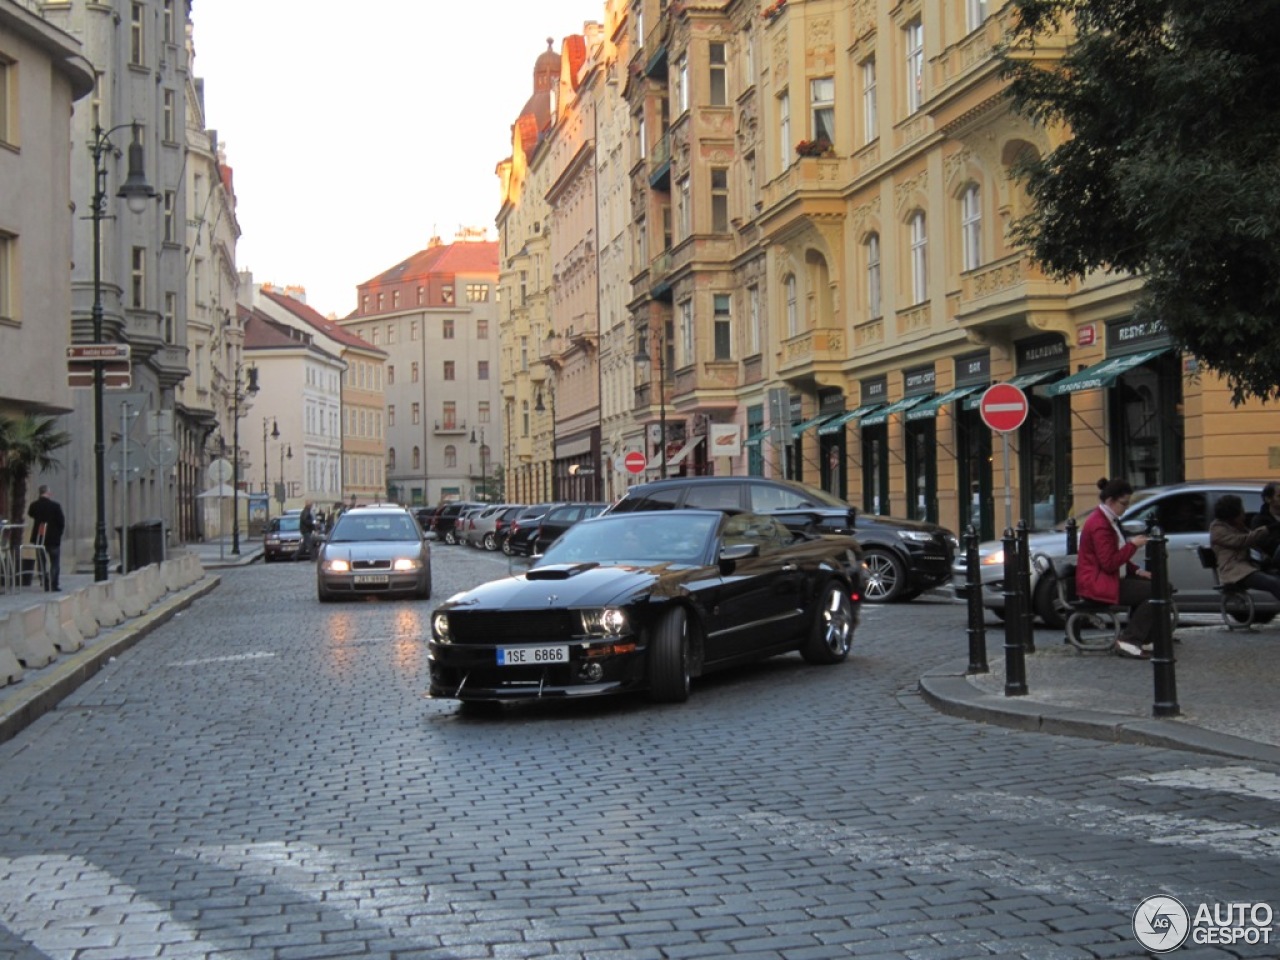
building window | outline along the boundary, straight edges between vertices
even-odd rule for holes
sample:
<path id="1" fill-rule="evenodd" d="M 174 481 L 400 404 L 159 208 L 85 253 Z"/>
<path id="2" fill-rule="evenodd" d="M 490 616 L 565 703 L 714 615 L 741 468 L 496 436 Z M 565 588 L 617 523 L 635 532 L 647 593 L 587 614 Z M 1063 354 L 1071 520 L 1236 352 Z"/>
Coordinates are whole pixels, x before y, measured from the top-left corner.
<path id="1" fill-rule="evenodd" d="M 442 335 L 443 339 L 450 340 L 454 339 L 455 333 L 455 322 L 453 318 L 444 318 L 442 321 Z"/>
<path id="2" fill-rule="evenodd" d="M 176 43 L 175 23 L 174 12 L 174 4 L 175 0 L 164 0 L 163 9 L 163 20 L 164 42 L 171 45 Z"/>
<path id="3" fill-rule="evenodd" d="M 966 0 L 966 19 L 968 32 L 971 32 L 979 28 L 985 20 L 987 16 L 987 0 Z"/>
<path id="4" fill-rule="evenodd" d="M 425 295 L 425 291 L 423 287 L 419 286 L 416 291 L 417 301 L 417 305 L 422 306 L 424 303 Z"/>
<path id="5" fill-rule="evenodd" d="M 386 368 L 387 374 L 387 381 L 388 385 L 394 385 L 395 379 L 395 368 L 393 364 L 388 364 Z"/>
<path id="6" fill-rule="evenodd" d="M 476 325 L 476 338 L 479 340 L 488 340 L 489 322 L 488 318 L 477 318 Z"/>
<path id="7" fill-rule="evenodd" d="M 913 113 L 919 110 L 923 102 L 923 62 L 924 48 L 923 25 L 921 20 L 915 20 L 904 29 L 904 35 L 906 56 L 907 112 Z"/>
<path id="8" fill-rule="evenodd" d="M 165 191 L 163 197 L 164 216 L 163 234 L 165 243 L 171 243 L 175 242 L 176 195 L 174 191 Z"/>
<path id="9" fill-rule="evenodd" d="M 489 360 L 481 360 L 477 362 L 477 380 L 486 381 L 489 379 Z"/>
<path id="10" fill-rule="evenodd" d="M 386 341 L 388 345 L 396 343 L 397 339 L 396 334 L 397 328 L 395 324 L 388 323 L 386 327 Z"/>
<path id="11" fill-rule="evenodd" d="M 784 281 L 785 301 L 785 309 L 787 336 L 792 337 L 799 333 L 799 322 L 796 279 L 794 274 L 788 274 Z"/>
<path id="12" fill-rule="evenodd" d="M 677 214 L 679 226 L 679 241 L 692 235 L 691 220 L 691 205 L 690 181 L 687 176 L 679 180 L 678 187 L 678 207 Z"/>
<path id="13" fill-rule="evenodd" d="M 421 470 L 421 451 L 418 446 L 414 446 L 412 452 L 412 469 L 416 471 Z"/>
<path id="14" fill-rule="evenodd" d="M 133 2 L 131 6 L 130 33 L 130 64 L 140 66 L 145 64 L 144 54 L 145 46 L 145 3 Z"/>
<path id="15" fill-rule="evenodd" d="M 421 414 L 419 402 L 414 402 L 411 406 L 411 421 L 413 425 L 419 424 Z"/>
<path id="16" fill-rule="evenodd" d="M 441 301 L 445 304 L 452 304 L 454 301 L 454 289 L 452 285 L 444 285 L 441 290 Z"/>
<path id="17" fill-rule="evenodd" d="M 466 300 L 473 303 L 484 302 L 488 302 L 489 298 L 489 285 L 481 283 L 467 283 L 465 290 Z"/>
<path id="18" fill-rule="evenodd" d="M 411 382 L 415 383 L 419 382 L 420 376 L 419 361 L 413 361 L 411 364 Z"/>
<path id="19" fill-rule="evenodd" d="M 380 332 L 378 326 L 372 326 L 370 330 L 371 345 L 378 346 L 380 342 Z"/>
<path id="20" fill-rule="evenodd" d="M 380 292 L 376 294 L 376 308 L 378 312 L 382 312 L 384 307 L 384 301 L 385 297 L 384 293 Z"/>
<path id="21" fill-rule="evenodd" d="M 163 93 L 162 122 L 162 139 L 167 142 L 173 142 L 175 138 L 175 95 L 174 91 L 166 89 Z"/>
<path id="22" fill-rule="evenodd" d="M 491 406 L 489 401 L 479 401 L 478 406 L 478 422 L 482 424 L 487 424 L 491 422 Z"/>
<path id="23" fill-rule="evenodd" d="M 691 300 L 683 300 L 679 306 L 679 348 L 680 354 L 676 362 L 680 366 L 692 364 L 695 358 L 694 348 L 695 340 L 693 304 Z"/>
<path id="24" fill-rule="evenodd" d="M 457 468 L 457 447 L 451 444 L 445 447 L 444 453 L 445 468 Z"/>
<path id="25" fill-rule="evenodd" d="M 835 141 L 834 124 L 835 111 L 834 98 L 834 79 L 830 77 L 810 79 L 810 94 L 812 118 L 812 138 L 816 141 L 824 139 L 833 145 Z"/>
<path id="26" fill-rule="evenodd" d="M 388 448 L 387 463 L 387 468 L 389 472 L 395 470 L 396 466 L 396 452 L 394 447 Z"/>
<path id="27" fill-rule="evenodd" d="M 146 251 L 144 247 L 132 247 L 131 263 L 130 306 L 135 309 L 143 309 L 145 305 L 145 269 Z"/>
<path id="28" fill-rule="evenodd" d="M 387 423 L 389 427 L 393 427 L 395 424 L 395 404 L 388 404 L 387 409 Z"/>
<path id="29" fill-rule="evenodd" d="M 748 332 L 748 356 L 754 356 L 760 353 L 764 339 L 762 327 L 762 314 L 759 287 L 752 285 L 748 290 L 749 325 Z"/>
<path id="30" fill-rule="evenodd" d="M 714 233 L 729 233 L 729 201 L 728 168 L 712 167 L 710 171 L 712 229 Z"/>
<path id="31" fill-rule="evenodd" d="M 443 379 L 446 381 L 453 381 L 455 378 L 455 361 L 451 360 L 443 361 Z"/>
<path id="32" fill-rule="evenodd" d="M 634 129 L 636 130 L 636 156 L 642 160 L 647 158 L 647 150 L 646 129 L 644 116 L 642 111 L 635 115 Z"/>
<path id="33" fill-rule="evenodd" d="M 726 44 L 719 42 L 711 42 L 709 46 L 709 82 L 710 106 L 726 106 L 728 102 L 726 50 Z"/>
<path id="34" fill-rule="evenodd" d="M 880 239 L 878 234 L 873 233 L 866 239 L 867 265 L 868 312 L 871 318 L 878 318 L 882 316 L 881 270 Z"/>
<path id="35" fill-rule="evenodd" d="M 456 401 L 444 401 L 442 408 L 444 429 L 451 430 L 458 429 Z"/>
<path id="36" fill-rule="evenodd" d="M 16 142 L 16 108 L 13 104 L 13 90 L 16 85 L 16 66 L 13 62 L 0 57 L 0 142 L 12 144 Z"/>
<path id="37" fill-rule="evenodd" d="M 928 293 L 927 276 L 927 240 L 925 214 L 918 210 L 910 219 L 910 244 L 913 305 L 923 303 L 927 298 Z"/>
<path id="38" fill-rule="evenodd" d="M 981 197 L 979 187 L 975 184 L 969 184 L 964 191 L 961 200 L 961 211 L 963 270 L 968 271 L 976 269 L 982 264 L 981 235 Z"/>
<path id="39" fill-rule="evenodd" d="M 716 294 L 713 298 L 714 307 L 713 312 L 713 327 L 714 358 L 719 361 L 732 360 L 732 352 L 731 296 L 727 294 Z"/>
<path id="40" fill-rule="evenodd" d="M 165 343 L 171 345 L 176 344 L 176 323 L 177 297 L 175 293 L 167 292 L 165 296 L 165 306 L 163 318 L 163 338 Z"/>
<path id="41" fill-rule="evenodd" d="M 871 143 L 878 135 L 876 63 L 874 57 L 866 59 L 862 64 L 863 96 L 863 143 Z"/>
<path id="42" fill-rule="evenodd" d="M 400 291 L 395 289 L 392 293 L 392 309 L 394 310 L 399 308 L 400 304 Z"/>
<path id="43" fill-rule="evenodd" d="M 411 341 L 415 342 L 419 340 L 420 333 L 419 326 L 419 322 L 416 320 L 410 320 L 410 335 Z"/>
<path id="44" fill-rule="evenodd" d="M 673 97 L 679 113 L 687 112 L 689 105 L 688 76 L 688 63 L 687 58 L 683 57 L 676 63 L 675 76 L 675 88 Z"/>
<path id="45" fill-rule="evenodd" d="M 0 317 L 8 319 L 14 319 L 15 306 L 12 293 L 17 240 L 14 235 L 0 232 Z"/>
<path id="46" fill-rule="evenodd" d="M 790 165 L 793 148 L 791 138 L 789 92 L 783 91 L 778 97 L 778 107 L 781 167 L 785 168 Z"/>

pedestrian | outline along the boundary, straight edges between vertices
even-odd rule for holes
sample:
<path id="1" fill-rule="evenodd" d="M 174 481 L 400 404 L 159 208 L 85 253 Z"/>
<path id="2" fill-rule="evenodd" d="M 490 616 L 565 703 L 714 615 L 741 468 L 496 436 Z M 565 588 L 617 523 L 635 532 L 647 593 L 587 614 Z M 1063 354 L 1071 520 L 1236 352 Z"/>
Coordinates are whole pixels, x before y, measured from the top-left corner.
<path id="1" fill-rule="evenodd" d="M 1210 525 L 1210 545 L 1214 551 L 1220 582 L 1225 586 L 1239 585 L 1249 589 L 1257 589 L 1269 592 L 1280 602 L 1280 576 L 1261 571 L 1250 555 L 1250 550 L 1266 540 L 1270 532 L 1265 526 L 1249 528 L 1243 503 L 1240 497 L 1228 494 L 1219 498 L 1214 509 L 1215 518 Z"/>
<path id="2" fill-rule="evenodd" d="M 315 518 L 311 501 L 306 501 L 299 519 L 299 527 L 302 537 L 302 541 L 300 555 L 307 558 L 311 557 L 312 545 L 315 529 Z"/>
<path id="3" fill-rule="evenodd" d="M 1145 535 L 1128 538 L 1119 523 L 1119 518 L 1129 504 L 1134 489 L 1128 481 L 1118 478 L 1098 481 L 1100 505 L 1087 517 L 1080 534 L 1075 587 L 1079 595 L 1094 602 L 1127 607 L 1130 612 L 1113 648 L 1119 656 L 1148 660 L 1152 647 L 1151 640 L 1155 611 L 1151 603 L 1152 591 L 1151 574 L 1132 563 L 1132 558 L 1150 539 Z"/>
<path id="4" fill-rule="evenodd" d="M 1261 490 L 1262 504 L 1261 508 L 1252 518 L 1252 528 L 1264 528 L 1269 532 L 1253 549 L 1258 553 L 1261 568 L 1265 571 L 1274 571 L 1280 569 L 1280 494 L 1280 484 L 1269 482 Z"/>
<path id="5" fill-rule="evenodd" d="M 27 513 L 33 521 L 31 536 L 31 543 L 38 543 L 43 532 L 43 546 L 48 559 L 48 569 L 41 572 L 44 590 L 51 592 L 60 591 L 60 547 L 65 525 L 64 513 L 59 503 L 52 497 L 48 485 L 39 485 L 37 499 L 30 504 Z"/>

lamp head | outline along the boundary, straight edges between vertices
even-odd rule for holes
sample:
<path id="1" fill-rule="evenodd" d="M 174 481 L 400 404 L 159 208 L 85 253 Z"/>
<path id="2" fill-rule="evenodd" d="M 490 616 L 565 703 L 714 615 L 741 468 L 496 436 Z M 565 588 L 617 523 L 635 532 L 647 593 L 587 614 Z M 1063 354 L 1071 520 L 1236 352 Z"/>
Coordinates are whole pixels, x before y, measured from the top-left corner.
<path id="1" fill-rule="evenodd" d="M 272 426 L 271 437 L 274 439 L 278 439 L 280 435 L 280 432 L 278 428 L 278 422 L 273 419 Z"/>
<path id="2" fill-rule="evenodd" d="M 540 390 L 537 395 L 534 408 L 535 412 L 542 413 L 546 412 L 546 407 L 543 401 L 543 395 Z"/>
<path id="3" fill-rule="evenodd" d="M 477 439 L 475 429 L 473 428 L 470 434 L 470 443 L 473 444 L 477 443 Z"/>
<path id="4" fill-rule="evenodd" d="M 251 394 L 255 394 L 259 391 L 258 374 L 258 368 L 252 366 L 247 368 L 247 375 L 248 379 L 247 392 Z"/>
<path id="5" fill-rule="evenodd" d="M 142 144 L 136 139 L 138 128 L 134 125 L 134 139 L 128 146 L 128 171 L 126 181 L 117 192 L 117 196 L 125 198 L 128 209 L 136 215 L 145 211 L 149 201 L 155 198 L 157 194 L 147 181 L 144 170 L 144 156 Z"/>

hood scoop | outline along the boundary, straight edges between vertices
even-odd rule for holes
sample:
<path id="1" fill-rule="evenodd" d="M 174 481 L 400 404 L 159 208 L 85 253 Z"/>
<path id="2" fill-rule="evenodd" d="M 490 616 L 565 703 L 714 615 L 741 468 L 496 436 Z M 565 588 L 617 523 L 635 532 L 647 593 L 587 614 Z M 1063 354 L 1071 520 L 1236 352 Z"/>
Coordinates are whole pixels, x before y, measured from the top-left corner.
<path id="1" fill-rule="evenodd" d="M 528 571 L 525 576 L 528 581 L 549 580 L 565 580 L 599 566 L 598 562 L 593 561 L 574 564 L 555 564 L 534 568 Z"/>

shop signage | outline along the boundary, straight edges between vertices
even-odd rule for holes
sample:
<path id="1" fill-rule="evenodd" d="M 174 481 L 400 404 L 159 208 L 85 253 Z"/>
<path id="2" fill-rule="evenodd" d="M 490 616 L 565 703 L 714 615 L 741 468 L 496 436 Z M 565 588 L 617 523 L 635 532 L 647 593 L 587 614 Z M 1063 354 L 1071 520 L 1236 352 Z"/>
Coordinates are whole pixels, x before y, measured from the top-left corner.
<path id="1" fill-rule="evenodd" d="M 936 373 L 934 367 L 932 365 L 925 367 L 921 367 L 910 370 L 904 371 L 904 396 L 911 396 L 934 393 L 936 381 Z"/>
<path id="2" fill-rule="evenodd" d="M 883 376 L 861 382 L 860 406 L 868 406 L 883 403 L 887 400 L 887 378 Z"/>

